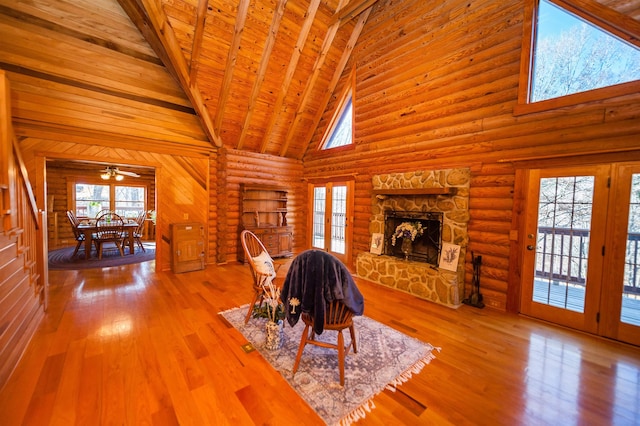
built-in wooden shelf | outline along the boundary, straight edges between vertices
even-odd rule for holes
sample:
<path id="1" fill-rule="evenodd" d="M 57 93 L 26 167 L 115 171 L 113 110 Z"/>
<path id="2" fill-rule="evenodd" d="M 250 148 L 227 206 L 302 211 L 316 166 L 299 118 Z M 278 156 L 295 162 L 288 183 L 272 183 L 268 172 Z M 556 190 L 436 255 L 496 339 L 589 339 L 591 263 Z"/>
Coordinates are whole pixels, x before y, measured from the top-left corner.
<path id="1" fill-rule="evenodd" d="M 457 188 L 449 187 L 443 187 L 441 188 L 423 188 L 401 189 L 374 189 L 373 192 L 374 195 L 412 195 L 416 196 L 423 195 L 452 195 L 456 193 Z"/>

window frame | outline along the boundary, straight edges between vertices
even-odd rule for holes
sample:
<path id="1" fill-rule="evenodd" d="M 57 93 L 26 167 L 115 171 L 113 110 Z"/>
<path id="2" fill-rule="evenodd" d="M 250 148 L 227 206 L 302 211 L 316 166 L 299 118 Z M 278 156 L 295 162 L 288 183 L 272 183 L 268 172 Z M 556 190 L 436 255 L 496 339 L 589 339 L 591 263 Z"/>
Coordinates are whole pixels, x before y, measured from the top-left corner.
<path id="1" fill-rule="evenodd" d="M 99 179 L 94 179 L 83 177 L 70 177 L 68 181 L 67 194 L 69 194 L 67 198 L 68 209 L 77 212 L 76 185 L 79 184 L 92 185 L 109 186 L 109 209 L 114 212 L 116 200 L 115 201 L 116 186 L 123 187 L 131 187 L 144 188 L 144 196 L 143 205 L 144 211 L 148 211 L 149 191 L 149 185 L 144 183 L 136 184 L 125 184 L 121 181 L 107 181 Z"/>
<path id="2" fill-rule="evenodd" d="M 352 148 L 354 147 L 355 123 L 355 67 L 349 75 L 348 82 L 343 89 L 339 96 L 337 105 L 335 110 L 325 132 L 319 143 L 318 150 L 322 152 L 327 151 L 335 152 L 335 150 L 342 150 Z M 329 148 L 327 146 L 342 116 L 346 106 L 349 100 L 351 100 L 351 113 L 352 117 L 351 124 L 351 142 L 350 144 Z"/>
<path id="3" fill-rule="evenodd" d="M 523 33 L 517 103 L 514 108 L 513 112 L 515 116 L 532 113 L 548 111 L 560 108 L 632 94 L 640 93 L 640 81 L 635 81 L 608 86 L 587 91 L 535 102 L 529 102 L 533 80 L 533 66 L 538 13 L 540 0 L 531 0 L 526 3 L 524 12 Z M 555 5 L 597 27 L 614 35 L 631 44 L 640 48 L 640 25 L 633 19 L 591 0 L 546 0 Z"/>

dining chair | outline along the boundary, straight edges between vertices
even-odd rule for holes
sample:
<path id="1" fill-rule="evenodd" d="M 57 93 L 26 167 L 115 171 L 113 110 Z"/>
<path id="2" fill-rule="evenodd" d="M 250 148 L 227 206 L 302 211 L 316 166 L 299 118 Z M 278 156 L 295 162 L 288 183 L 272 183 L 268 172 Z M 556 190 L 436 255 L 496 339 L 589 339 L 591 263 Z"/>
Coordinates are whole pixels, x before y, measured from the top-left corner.
<path id="1" fill-rule="evenodd" d="M 142 211 L 135 220 L 137 224 L 137 226 L 133 232 L 133 237 L 136 244 L 141 248 L 143 252 L 147 252 L 146 251 L 143 244 L 141 240 L 143 234 L 143 230 L 145 222 L 147 215 L 146 211 Z"/>
<path id="2" fill-rule="evenodd" d="M 337 350 L 340 385 L 344 387 L 345 375 L 345 357 L 352 348 L 356 354 L 357 348 L 353 316 L 364 314 L 364 299 L 356 285 L 350 272 L 338 258 L 324 251 L 312 249 L 302 252 L 292 262 L 282 287 L 281 298 L 284 304 L 287 322 L 293 327 L 301 318 L 305 325 L 292 371 L 292 375 L 297 372 L 306 345 L 313 345 Z M 318 335 L 323 334 L 326 330 L 337 333 L 335 344 L 330 338 L 319 339 Z M 350 340 L 346 347 L 343 331 L 349 329 Z"/>
<path id="3" fill-rule="evenodd" d="M 93 240 L 96 246 L 98 253 L 98 258 L 102 260 L 103 251 L 106 244 L 113 243 L 118 249 L 121 256 L 124 256 L 124 240 L 126 236 L 124 229 L 124 221 L 119 215 L 110 212 L 97 217 L 96 222 L 96 231 Z"/>
<path id="4" fill-rule="evenodd" d="M 245 325 L 249 320 L 257 301 L 261 307 L 264 300 L 266 289 L 264 287 L 268 280 L 274 280 L 277 270 L 272 259 L 264 245 L 261 241 L 255 234 L 248 230 L 243 230 L 240 237 L 246 260 L 250 267 L 253 280 L 253 288 L 254 292 L 245 319 Z"/>
<path id="5" fill-rule="evenodd" d="M 74 237 L 76 241 L 76 246 L 72 255 L 72 258 L 76 256 L 80 248 L 85 241 L 85 235 L 78 230 L 79 221 L 75 215 L 72 210 L 66 210 L 66 214 L 70 223 Z"/>

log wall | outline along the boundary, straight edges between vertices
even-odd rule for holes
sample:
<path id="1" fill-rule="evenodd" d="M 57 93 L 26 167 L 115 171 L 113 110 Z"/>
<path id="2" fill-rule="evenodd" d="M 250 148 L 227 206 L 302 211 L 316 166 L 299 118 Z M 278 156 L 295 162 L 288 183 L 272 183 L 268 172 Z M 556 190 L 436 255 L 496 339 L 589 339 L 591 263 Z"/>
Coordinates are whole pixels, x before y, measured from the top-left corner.
<path id="1" fill-rule="evenodd" d="M 370 234 L 372 175 L 381 173 L 466 167 L 471 167 L 469 243 L 465 283 L 468 292 L 472 274 L 470 258 L 472 252 L 483 257 L 481 284 L 485 302 L 493 308 L 515 310 L 514 299 L 507 308 L 508 297 L 519 283 L 509 279 L 512 235 L 513 195 L 515 188 L 515 168 L 520 160 L 528 160 L 537 167 L 543 167 L 548 158 L 570 158 L 619 151 L 621 159 L 629 158 L 628 153 L 640 147 L 640 94 L 628 95 L 546 112 L 517 116 L 513 113 L 517 100 L 524 8 L 524 1 L 458 0 L 440 2 L 380 0 L 370 16 L 336 92 L 347 83 L 351 68 L 356 67 L 357 81 L 354 94 L 355 122 L 355 147 L 336 155 L 315 151 L 333 111 L 329 106 L 304 159 L 304 177 L 318 178 L 356 173 L 354 246 L 353 255 L 369 250 Z"/>

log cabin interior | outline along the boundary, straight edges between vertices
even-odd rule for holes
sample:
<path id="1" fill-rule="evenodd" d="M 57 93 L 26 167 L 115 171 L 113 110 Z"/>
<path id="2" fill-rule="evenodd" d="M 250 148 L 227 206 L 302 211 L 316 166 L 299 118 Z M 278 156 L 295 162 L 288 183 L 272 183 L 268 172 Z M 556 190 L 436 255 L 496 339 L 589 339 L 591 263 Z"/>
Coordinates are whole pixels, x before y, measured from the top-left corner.
<path id="1" fill-rule="evenodd" d="M 555 424 L 562 417 L 570 424 L 639 424 L 640 415 L 640 261 L 629 262 L 629 253 L 637 253 L 640 161 L 640 79 L 532 103 L 533 49 L 539 0 L 0 0 L 0 99 L 2 226 L 0 241 L 0 414 L 7 424 L 321 424 L 321 420 L 258 355 L 241 352 L 242 337 L 217 319 L 217 312 L 249 302 L 252 290 L 239 239 L 243 227 L 287 228 L 268 244 L 288 259 L 311 247 L 329 250 L 349 267 L 365 295 L 365 314 L 443 349 L 432 363 L 393 394 L 386 391 L 376 397 L 377 408 L 359 422 L 363 424 Z M 103 270 L 48 271 L 47 251 L 75 243 L 64 212 L 76 209 L 74 183 L 100 183 L 100 170 L 113 166 L 140 175 L 130 180 L 145 188 L 145 210 L 155 210 L 155 262 Z M 640 50 L 640 2 L 622 0 L 544 0 L 587 23 L 603 29 L 630 48 Z M 173 272 L 172 226 L 183 222 L 203 225 L 202 270 Z M 106 338 L 92 339 L 99 321 L 126 311 L 139 322 L 115 349 Z M 418 221 L 430 229 L 406 261 L 389 236 L 403 220 Z M 287 205 L 247 206 L 247 191 L 274 191 Z M 549 224 L 549 204 L 581 211 L 579 219 Z M 331 137 L 345 121 L 351 143 L 331 148 Z M 445 248 L 459 250 L 452 269 L 439 264 Z M 169 323 L 163 312 L 154 321 L 148 307 L 180 313 Z M 146 282 L 132 291 L 109 291 L 135 280 Z M 380 253 L 373 249 L 372 240 L 381 233 L 387 242 Z M 562 307 L 550 302 L 559 287 L 565 292 Z M 559 193 L 569 185 L 571 194 L 589 193 L 588 200 Z M 580 254 L 559 248 L 560 242 L 580 249 Z M 82 296 L 80 287 L 102 289 Z M 537 367 L 550 377 L 532 376 Z"/>

